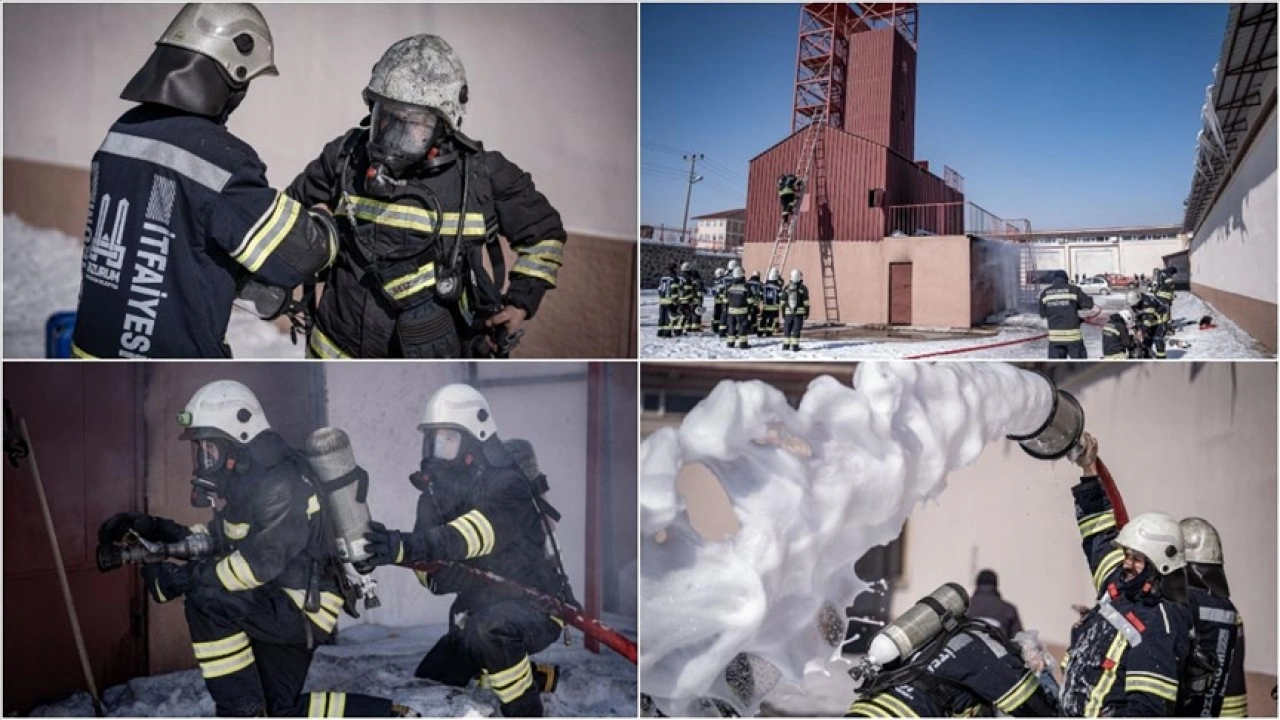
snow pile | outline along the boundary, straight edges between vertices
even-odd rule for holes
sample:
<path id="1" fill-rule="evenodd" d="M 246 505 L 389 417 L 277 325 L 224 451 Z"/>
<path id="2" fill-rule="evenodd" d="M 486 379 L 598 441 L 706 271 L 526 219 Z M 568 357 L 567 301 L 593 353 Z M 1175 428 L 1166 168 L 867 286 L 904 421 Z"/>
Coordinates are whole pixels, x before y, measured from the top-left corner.
<path id="1" fill-rule="evenodd" d="M 3 228 L 4 260 L 4 357 L 9 358 L 43 358 L 45 323 L 54 312 L 77 310 L 83 242 L 59 231 L 33 227 L 15 215 L 5 214 Z M 232 313 L 226 337 L 236 358 L 301 358 L 305 354 L 301 346 L 291 345 L 288 333 L 247 313 L 237 310 Z"/>
<path id="2" fill-rule="evenodd" d="M 446 630 L 444 624 L 406 628 L 388 628 L 376 625 L 360 625 L 342 630 L 337 644 L 318 649 L 306 681 L 305 691 L 335 691 L 358 692 L 388 698 L 413 708 L 426 717 L 483 717 L 500 715 L 493 691 L 476 687 L 451 688 L 412 676 L 423 655 Z M 556 693 L 542 695 L 547 716 L 636 716 L 636 667 L 607 649 L 597 656 L 581 646 L 581 635 L 575 632 L 573 646 L 556 643 L 534 656 L 534 661 L 558 664 L 563 672 Z M 214 716 L 215 708 L 198 670 L 189 670 L 152 677 L 140 677 L 102 692 L 109 717 L 181 716 L 194 717 Z M 94 713 L 88 694 L 81 692 L 64 701 L 39 707 L 31 715 L 45 717 L 92 717 Z M 611 626 L 634 637 L 634 622 L 620 616 L 608 615 L 603 620 Z"/>
<path id="3" fill-rule="evenodd" d="M 854 575 L 853 564 L 866 550 L 897 538 L 906 517 L 919 502 L 941 493 L 947 473 L 975 461 L 985 445 L 1009 434 L 1027 434 L 1039 428 L 1052 408 L 1052 386 L 1039 376 L 1003 364 L 864 363 L 857 368 L 852 389 L 825 375 L 812 383 L 795 411 L 780 391 L 762 382 L 723 382 L 688 414 L 680 427 L 660 430 L 642 444 L 641 690 L 670 715 L 695 714 L 700 696 L 736 702 L 720 678 L 738 653 L 752 653 L 777 667 L 788 682 L 801 685 L 806 669 L 818 672 L 843 637 L 843 621 L 837 622 L 834 643 L 829 622 L 820 622 L 824 607 L 844 608 L 867 586 Z M 741 528 L 735 536 L 723 542 L 708 542 L 691 526 L 675 481 L 683 465 L 700 463 L 720 479 Z"/>

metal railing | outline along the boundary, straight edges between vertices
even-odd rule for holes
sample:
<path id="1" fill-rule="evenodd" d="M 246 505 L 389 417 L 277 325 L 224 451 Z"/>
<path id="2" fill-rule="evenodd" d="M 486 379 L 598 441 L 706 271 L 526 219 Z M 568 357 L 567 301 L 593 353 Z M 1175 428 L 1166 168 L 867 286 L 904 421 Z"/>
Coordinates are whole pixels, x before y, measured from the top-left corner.
<path id="1" fill-rule="evenodd" d="M 1004 219 L 971 202 L 960 201 L 954 202 L 890 206 L 886 214 L 886 236 L 976 235 L 984 237 L 1025 238 L 1031 231 L 1030 221 L 1023 219 Z"/>

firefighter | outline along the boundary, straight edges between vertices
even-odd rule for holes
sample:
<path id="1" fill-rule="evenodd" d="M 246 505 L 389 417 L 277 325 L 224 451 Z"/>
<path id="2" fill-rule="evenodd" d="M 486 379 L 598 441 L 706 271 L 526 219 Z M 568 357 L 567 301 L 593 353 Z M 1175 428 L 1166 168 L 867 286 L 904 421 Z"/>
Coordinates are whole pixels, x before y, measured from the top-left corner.
<path id="1" fill-rule="evenodd" d="M 1126 295 L 1126 300 L 1135 318 L 1135 323 L 1141 330 L 1141 342 L 1142 352 L 1145 357 L 1160 359 L 1166 359 L 1165 325 L 1162 321 L 1163 313 L 1159 302 L 1152 297 L 1136 291 L 1129 291 Z"/>
<path id="2" fill-rule="evenodd" d="M 1084 448 L 1076 460 L 1084 475 L 1072 490 L 1076 517 L 1098 601 L 1074 626 L 1064 665 L 1064 678 L 1060 698 L 1064 715 L 1076 717 L 1119 716 L 1159 717 L 1172 715 L 1179 690 L 1179 684 L 1193 645 L 1193 621 L 1185 604 L 1188 600 L 1183 540 L 1178 521 L 1162 513 L 1145 513 L 1132 518 L 1122 529 L 1117 529 L 1114 511 L 1097 475 L 1097 441 L 1086 432 L 1081 441 Z"/>
<path id="3" fill-rule="evenodd" d="M 253 148 L 226 130 L 227 119 L 245 97 L 251 80 L 276 75 L 271 32 L 259 11 L 251 4 L 187 4 L 173 19 L 144 65 L 124 88 L 120 98 L 137 103 L 113 124 L 91 162 L 89 209 L 72 355 L 79 358 L 231 357 L 224 339 L 236 295 L 248 284 L 274 289 L 283 309 L 287 289 L 309 280 L 330 263 L 337 249 L 337 230 L 327 208 L 313 201 L 310 209 L 269 187 L 263 164 Z"/>
<path id="4" fill-rule="evenodd" d="M 763 284 L 760 279 L 760 272 L 754 270 L 747 282 L 747 284 L 751 291 L 753 299 L 749 307 L 748 320 L 748 333 L 759 333 L 760 320 L 761 312 L 760 303 L 763 293 Z"/>
<path id="5" fill-rule="evenodd" d="M 792 269 L 790 277 L 791 281 L 782 292 L 782 303 L 781 310 L 784 320 L 784 335 L 783 350 L 790 349 L 796 352 L 800 351 L 799 340 L 804 322 L 809 316 L 810 307 L 809 292 L 803 281 L 803 275 L 799 269 Z"/>
<path id="6" fill-rule="evenodd" d="M 1204 654 L 1212 659 L 1212 671 L 1206 673 L 1206 687 L 1202 689 L 1182 688 L 1179 695 L 1176 715 L 1183 717 L 1245 717 L 1248 710 L 1244 671 L 1244 624 L 1230 597 L 1230 592 L 1223 568 L 1223 556 L 1220 538 L 1215 528 L 1203 518 L 1189 517 L 1180 522 L 1187 563 L 1190 605 L 1196 627 L 1197 644 Z"/>
<path id="7" fill-rule="evenodd" d="M 309 356 L 324 358 L 357 357 L 444 358 L 506 356 L 527 321 L 535 317 L 545 294 L 556 286 L 567 237 L 558 212 L 535 187 L 530 175 L 503 156 L 460 132 L 469 91 L 461 59 L 442 38 L 419 34 L 394 43 L 375 65 L 362 97 L 371 113 L 359 125 L 328 144 L 292 183 L 288 194 L 307 203 L 324 203 L 334 208 L 343 248 L 326 278 L 309 343 Z M 506 237 L 516 256 L 504 291 L 505 266 L 497 235 Z M 486 253 L 493 275 L 484 265 Z"/>
<path id="8" fill-rule="evenodd" d="M 770 268 L 766 281 L 761 287 L 761 317 L 758 332 L 759 337 L 771 337 L 776 334 L 780 307 L 783 284 L 780 279 L 780 270 L 776 268 Z"/>
<path id="9" fill-rule="evenodd" d="M 691 285 L 691 299 L 687 327 L 687 331 L 691 334 L 702 334 L 702 315 L 704 311 L 703 301 L 704 302 L 706 289 L 700 274 L 696 267 L 691 267 L 688 275 Z"/>
<path id="10" fill-rule="evenodd" d="M 1109 318 L 1108 322 L 1102 329 L 1102 351 L 1104 359 L 1111 360 L 1124 360 L 1130 357 L 1132 341 L 1128 328 L 1128 323 L 1122 313 L 1112 313 Z"/>
<path id="11" fill-rule="evenodd" d="M 1049 717 L 1058 715 L 1055 702 L 1023 659 L 1021 651 L 999 629 L 977 619 L 950 618 L 950 627 L 902 663 L 890 665 L 864 688 L 846 713 L 846 717 L 894 717 L 898 718 L 995 716 L 996 712 L 1015 717 Z"/>
<path id="12" fill-rule="evenodd" d="M 1155 274 L 1155 283 L 1154 296 L 1160 303 L 1162 311 L 1161 321 L 1165 328 L 1165 336 L 1174 334 L 1174 329 L 1172 323 L 1172 309 L 1176 293 L 1173 278 L 1177 272 L 1176 267 L 1167 267 Z"/>
<path id="13" fill-rule="evenodd" d="M 465 686 L 478 677 L 497 695 L 503 716 L 542 716 L 541 691 L 553 691 L 556 678 L 551 666 L 535 666 L 529 658 L 558 639 L 564 624 L 517 590 L 487 583 L 465 570 L 469 567 L 490 572 L 576 606 L 567 582 L 545 551 L 547 506 L 498 437 L 498 429 L 485 397 L 469 385 L 453 384 L 441 388 L 427 402 L 419 428 L 423 434 L 421 466 L 410 480 L 421 492 L 414 531 L 402 532 L 374 523 L 368 536 L 372 565 L 450 561 L 457 564 L 418 577 L 433 594 L 457 594 L 449 612 L 449 630 L 423 658 L 415 675 L 454 686 Z"/>
<path id="14" fill-rule="evenodd" d="M 728 322 L 728 327 L 726 336 L 728 348 L 748 349 L 748 344 L 750 309 L 755 304 L 755 297 L 750 286 L 743 278 L 744 274 L 741 267 L 734 267 L 732 277 L 725 291 Z"/>
<path id="15" fill-rule="evenodd" d="M 683 261 L 680 266 L 677 276 L 677 296 L 675 306 L 675 315 L 673 325 L 673 336 L 683 336 L 691 327 L 692 307 L 694 300 L 694 287 L 691 275 L 692 265 L 690 261 Z"/>
<path id="16" fill-rule="evenodd" d="M 677 267 L 673 262 L 668 267 L 667 271 L 661 278 L 658 285 L 659 307 L 659 324 L 658 337 L 662 338 L 671 337 L 676 320 L 677 301 L 680 295 L 680 288 Z"/>
<path id="17" fill-rule="evenodd" d="M 330 642 L 344 604 L 342 569 L 326 538 L 319 498 L 305 478 L 307 462 L 272 429 L 254 393 L 239 382 L 219 380 L 198 389 L 177 419 L 183 428 L 181 438 L 192 442 L 194 462 L 192 504 L 211 508 L 215 497 L 223 503 L 208 526 L 185 527 L 171 520 L 134 513 L 118 513 L 101 526 L 98 539 L 103 546 L 121 542 L 130 530 L 150 541 L 178 542 L 196 532 L 211 535 L 217 555 L 180 564 L 166 562 L 142 565 L 143 583 L 153 600 L 161 604 L 185 596 L 185 614 L 195 656 L 219 716 L 406 716 L 414 712 L 389 700 L 354 693 L 302 691 L 316 646 Z"/>
<path id="18" fill-rule="evenodd" d="M 714 272 L 714 279 L 710 289 L 713 301 L 712 326 L 712 332 L 722 338 L 725 333 L 725 321 L 724 316 L 725 300 L 723 294 L 726 276 L 726 269 L 717 267 Z"/>
<path id="19" fill-rule="evenodd" d="M 800 183 L 795 175 L 787 174 L 780 177 L 778 182 L 779 196 L 781 204 L 782 216 L 782 222 L 784 225 L 789 222 L 795 206 Z"/>
<path id="20" fill-rule="evenodd" d="M 1079 311 L 1094 308 L 1093 299 L 1077 286 L 1069 284 L 1067 272 L 1059 270 L 1054 272 L 1054 282 L 1041 293 L 1039 304 L 1040 315 L 1046 319 L 1048 327 L 1049 359 L 1086 359 L 1087 355 L 1081 330 Z"/>

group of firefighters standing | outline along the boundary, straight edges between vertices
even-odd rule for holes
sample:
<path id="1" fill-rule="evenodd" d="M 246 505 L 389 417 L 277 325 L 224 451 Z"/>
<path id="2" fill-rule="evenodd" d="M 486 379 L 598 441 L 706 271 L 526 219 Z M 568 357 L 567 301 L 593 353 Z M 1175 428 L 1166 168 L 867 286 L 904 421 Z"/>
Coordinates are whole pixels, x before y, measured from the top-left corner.
<path id="1" fill-rule="evenodd" d="M 1104 359 L 1115 360 L 1134 358 L 1165 359 L 1167 338 L 1176 332 L 1172 320 L 1172 307 L 1176 292 L 1173 279 L 1177 271 L 1175 267 L 1156 270 L 1146 292 L 1139 285 L 1126 293 L 1127 309 L 1112 313 L 1102 328 L 1102 352 Z M 1081 324 L 1080 311 L 1095 309 L 1094 299 L 1075 285 L 1070 283 L 1066 271 L 1055 272 L 1053 283 L 1040 294 L 1039 313 L 1048 324 L 1048 359 L 1087 359 Z"/>
<path id="2" fill-rule="evenodd" d="M 748 336 L 754 334 L 760 338 L 772 337 L 782 330 L 784 350 L 800 351 L 799 337 L 810 310 L 809 293 L 800 270 L 792 269 L 789 283 L 783 284 L 779 268 L 770 268 L 767 278 L 763 283 L 757 270 L 748 279 L 737 260 L 730 260 L 727 267 L 715 269 L 714 278 L 709 288 L 705 286 L 699 273 L 688 260 L 678 266 L 671 264 L 659 283 L 659 337 L 668 338 L 701 333 L 706 294 L 709 290 L 713 298 L 711 331 L 725 340 L 729 348 L 749 349 Z"/>

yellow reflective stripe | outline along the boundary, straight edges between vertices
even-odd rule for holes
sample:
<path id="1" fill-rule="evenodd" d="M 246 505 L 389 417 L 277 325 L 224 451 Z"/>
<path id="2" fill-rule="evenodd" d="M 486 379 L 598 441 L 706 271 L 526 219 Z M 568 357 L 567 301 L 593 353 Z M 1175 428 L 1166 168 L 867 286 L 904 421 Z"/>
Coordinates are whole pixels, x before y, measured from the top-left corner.
<path id="1" fill-rule="evenodd" d="M 310 350 L 314 353 L 316 357 L 326 359 L 347 359 L 352 357 L 345 353 L 329 338 L 317 327 L 313 327 L 309 344 Z"/>
<path id="2" fill-rule="evenodd" d="M 1144 672 L 1130 672 L 1126 675 L 1125 692 L 1143 692 L 1157 696 L 1170 702 L 1176 702 L 1177 696 L 1177 683 L 1165 676 L 1154 673 Z"/>
<path id="3" fill-rule="evenodd" d="M 466 558 L 469 559 L 478 556 L 483 542 L 478 531 L 472 523 L 468 522 L 465 515 L 448 523 L 448 525 L 457 531 L 465 541 L 467 548 Z"/>
<path id="4" fill-rule="evenodd" d="M 344 717 L 347 694 L 343 692 L 311 692 L 307 717 Z"/>
<path id="5" fill-rule="evenodd" d="M 320 595 L 320 609 L 315 612 L 306 612 L 305 607 L 305 593 L 302 589 L 288 588 L 282 588 L 286 594 L 304 615 L 326 632 L 332 632 L 337 623 L 344 602 L 341 597 L 329 591 L 323 591 Z"/>
<path id="6" fill-rule="evenodd" d="M 311 692 L 307 717 L 325 717 L 325 713 L 327 706 L 327 693 L 323 693 Z"/>
<path id="7" fill-rule="evenodd" d="M 1072 292 L 1065 292 L 1059 291 L 1057 292 L 1048 292 L 1040 298 L 1045 302 L 1052 301 L 1077 301 L 1077 296 Z"/>
<path id="8" fill-rule="evenodd" d="M 240 540 L 246 538 L 250 528 L 250 523 L 234 523 L 224 520 L 223 523 L 223 531 L 227 538 L 234 540 Z"/>
<path id="9" fill-rule="evenodd" d="M 1052 342 L 1073 342 L 1083 340 L 1082 332 L 1078 329 L 1072 330 L 1051 330 L 1048 331 L 1048 339 Z"/>
<path id="10" fill-rule="evenodd" d="M 462 235 L 467 236 L 483 235 L 487 234 L 485 219 L 483 213 L 467 213 L 463 222 Z M 458 213 L 445 213 L 443 217 L 442 232 L 456 232 L 460 217 Z"/>
<path id="11" fill-rule="evenodd" d="M 1120 333 L 1119 329 L 1111 325 L 1107 325 L 1102 328 L 1102 332 L 1105 334 L 1119 336 Z"/>
<path id="12" fill-rule="evenodd" d="M 198 660 L 217 658 L 242 649 L 249 646 L 250 640 L 245 632 L 240 632 L 220 640 L 192 643 L 195 656 Z"/>
<path id="13" fill-rule="evenodd" d="M 427 263 L 412 273 L 394 279 L 384 284 L 384 290 L 396 300 L 403 299 L 425 289 L 432 287 L 436 284 L 436 277 L 434 263 Z"/>
<path id="14" fill-rule="evenodd" d="M 337 215 L 353 215 L 359 219 L 387 226 L 413 230 L 425 233 L 435 233 L 437 224 L 435 213 L 417 206 L 389 203 L 362 196 L 349 196 L 350 204 L 344 203 L 340 205 Z M 487 234 L 485 219 L 483 213 L 467 213 L 464 220 L 458 213 L 445 213 L 439 225 L 439 231 L 443 234 L 457 233 L 460 219 L 462 223 L 462 235 L 467 236 L 483 236 Z"/>
<path id="15" fill-rule="evenodd" d="M 1247 695 L 1237 695 L 1235 696 L 1228 696 L 1224 698 L 1220 715 L 1226 717 L 1245 717 L 1248 713 L 1248 700 Z"/>
<path id="16" fill-rule="evenodd" d="M 895 696 L 889 693 L 882 693 L 874 698 L 872 702 L 877 703 L 888 709 L 897 717 L 910 718 L 919 717 L 909 706 Z"/>
<path id="17" fill-rule="evenodd" d="M 301 204 L 280 192 L 271 207 L 248 232 L 238 248 L 232 253 L 232 257 L 250 272 L 257 272 L 292 229 L 302 211 Z"/>
<path id="18" fill-rule="evenodd" d="M 559 617 L 554 615 L 549 615 L 550 619 L 560 626 L 563 629 L 565 626 L 565 621 Z"/>
<path id="19" fill-rule="evenodd" d="M 86 359 L 99 359 L 99 358 L 85 351 L 79 347 L 73 342 L 71 348 L 72 355 L 77 358 Z"/>
<path id="20" fill-rule="evenodd" d="M 159 580 L 157 579 L 154 585 L 155 593 L 156 598 L 157 602 L 162 603 L 168 602 L 169 598 L 161 591 Z"/>
<path id="21" fill-rule="evenodd" d="M 1111 572 L 1123 562 L 1123 551 L 1118 548 L 1109 552 L 1102 560 L 1093 574 L 1093 583 L 1096 590 L 1100 592 L 1103 584 Z"/>
<path id="22" fill-rule="evenodd" d="M 522 660 L 512 667 L 489 676 L 493 691 L 503 703 L 508 703 L 516 699 L 533 686 L 532 675 L 532 667 L 526 655 Z"/>
<path id="23" fill-rule="evenodd" d="M 854 702 L 846 712 L 846 716 L 873 717 L 882 717 L 884 712 L 880 706 L 874 705 L 868 702 L 859 700 Z"/>
<path id="24" fill-rule="evenodd" d="M 1123 633 L 1117 632 L 1110 645 L 1105 657 L 1112 661 L 1112 667 L 1104 669 L 1097 683 L 1090 694 L 1085 707 L 1084 717 L 1095 717 L 1099 715 L 1102 703 L 1114 684 L 1116 669 L 1127 645 L 1126 640 Z"/>
<path id="25" fill-rule="evenodd" d="M 309 497 L 306 510 L 308 517 L 320 511 L 320 505 L 317 496 L 313 494 Z"/>
<path id="26" fill-rule="evenodd" d="M 1035 691 L 1039 684 L 1034 675 L 1028 672 L 1019 683 L 1012 688 L 1004 695 L 995 701 L 995 707 L 1005 713 L 1010 714 L 1027 701 Z"/>
<path id="27" fill-rule="evenodd" d="M 1078 521 L 1078 526 L 1082 538 L 1087 538 L 1094 534 L 1115 526 L 1115 516 L 1113 511 L 1107 511 L 1105 512 L 1087 516 Z"/>
<path id="28" fill-rule="evenodd" d="M 250 590 L 264 584 L 254 576 L 252 570 L 240 551 L 236 551 L 229 556 L 218 562 L 216 568 L 216 573 L 225 588 L 230 591 Z"/>
<path id="29" fill-rule="evenodd" d="M 558 266 L 554 266 L 548 263 L 543 263 L 536 259 L 527 257 L 519 257 L 512 270 L 513 273 L 530 276 L 544 280 L 554 287 L 557 282 Z"/>
<path id="30" fill-rule="evenodd" d="M 461 519 L 465 519 L 471 522 L 475 527 L 479 534 L 481 542 L 480 550 L 477 556 L 483 556 L 492 553 L 495 547 L 495 532 L 490 522 L 485 515 L 477 509 L 464 514 Z"/>
<path id="31" fill-rule="evenodd" d="M 419 582 L 423 587 L 427 587 L 429 589 L 430 585 L 430 581 L 429 577 L 426 572 L 420 571 L 414 571 L 415 575 L 416 575 Z"/>
<path id="32" fill-rule="evenodd" d="M 1123 360 L 1128 359 L 1128 354 L 1125 352 L 1119 352 L 1106 355 L 1104 357 L 1105 360 Z"/>
<path id="33" fill-rule="evenodd" d="M 545 239 L 531 245 L 525 246 L 520 246 L 515 248 L 516 252 L 521 255 L 548 259 L 558 263 L 564 252 L 564 241 L 557 239 Z"/>
<path id="34" fill-rule="evenodd" d="M 217 660 L 199 662 L 203 677 L 207 680 L 225 676 L 246 668 L 256 662 L 252 647 L 245 647 L 239 652 Z"/>

